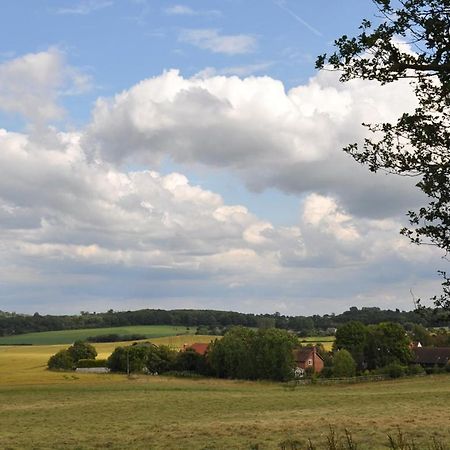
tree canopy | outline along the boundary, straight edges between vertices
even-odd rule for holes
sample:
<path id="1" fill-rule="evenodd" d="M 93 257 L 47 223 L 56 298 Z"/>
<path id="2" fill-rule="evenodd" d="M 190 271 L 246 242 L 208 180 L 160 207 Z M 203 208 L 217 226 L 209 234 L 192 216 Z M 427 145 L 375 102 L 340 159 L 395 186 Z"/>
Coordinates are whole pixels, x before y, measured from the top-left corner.
<path id="1" fill-rule="evenodd" d="M 319 56 L 316 63 L 317 68 L 331 67 L 341 71 L 341 82 L 356 78 L 378 81 L 382 84 L 394 82 L 401 79 L 410 79 L 417 101 L 417 106 L 414 111 L 405 111 L 395 123 L 364 124 L 373 134 L 373 139 L 366 139 L 362 145 L 354 143 L 344 149 L 358 162 L 366 165 L 374 172 L 381 170 L 405 176 L 417 177 L 416 186 L 428 196 L 429 202 L 417 210 L 408 212 L 411 226 L 400 231 L 414 243 L 434 245 L 444 250 L 446 255 L 450 249 L 450 74 L 450 0 L 372 0 L 380 13 L 375 23 L 365 18 L 360 27 L 361 33 L 355 37 L 342 36 L 335 41 L 336 53 Z M 442 295 L 434 298 L 435 304 L 450 310 L 450 281 L 445 272 L 440 271 L 444 278 Z"/>
<path id="2" fill-rule="evenodd" d="M 368 332 L 367 327 L 360 322 L 356 321 L 350 321 L 337 329 L 335 342 L 333 346 L 335 350 L 347 349 L 356 362 L 360 369 L 362 367 L 364 360 L 364 351 L 367 341 Z"/>
<path id="3" fill-rule="evenodd" d="M 211 346 L 207 358 L 214 375 L 224 378 L 253 379 L 268 379 L 280 381 L 285 381 L 293 376 L 294 363 L 293 350 L 297 343 L 297 339 L 286 331 L 273 328 L 254 330 L 242 327 L 234 327 L 226 333 L 221 340 L 216 340 Z"/>
<path id="4" fill-rule="evenodd" d="M 338 329 L 336 335 L 336 340 L 334 345 L 335 357 L 345 350 L 350 354 L 360 370 L 364 367 L 371 369 L 381 368 L 392 363 L 398 363 L 406 365 L 411 361 L 412 355 L 409 347 L 410 339 L 405 331 L 404 327 L 399 324 L 390 322 L 385 322 L 375 325 L 367 325 L 357 322 L 349 322 Z"/>
<path id="5" fill-rule="evenodd" d="M 88 360 L 93 360 L 97 357 L 97 352 L 95 348 L 91 344 L 81 341 L 76 341 L 73 345 L 66 349 L 62 349 L 49 358 L 47 365 L 49 369 L 56 369 L 69 370 L 75 367 L 76 363 L 81 359 Z"/>

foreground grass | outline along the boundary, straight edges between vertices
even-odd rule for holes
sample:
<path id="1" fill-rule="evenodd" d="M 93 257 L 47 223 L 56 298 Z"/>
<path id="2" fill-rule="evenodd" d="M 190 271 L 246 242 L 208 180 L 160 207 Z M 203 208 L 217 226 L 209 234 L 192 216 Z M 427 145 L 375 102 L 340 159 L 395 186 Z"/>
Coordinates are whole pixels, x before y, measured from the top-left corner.
<path id="1" fill-rule="evenodd" d="M 29 333 L 19 335 L 3 337 L 0 338 L 0 345 L 11 345 L 20 344 L 43 345 L 70 344 L 77 340 L 84 340 L 88 337 L 109 334 L 117 334 L 121 335 L 138 334 L 144 335 L 148 338 L 154 338 L 190 334 L 195 333 L 195 328 L 191 329 L 181 326 L 157 325 L 145 325 L 141 326 L 134 326 L 84 329 L 68 330 Z"/>
<path id="2" fill-rule="evenodd" d="M 287 438 L 305 443 L 308 436 L 318 443 L 324 443 L 330 423 L 341 431 L 344 426 L 352 430 L 354 439 L 360 443 L 360 448 L 377 449 L 387 442 L 386 433 L 395 434 L 397 425 L 418 443 L 426 444 L 432 436 L 449 443 L 449 377 L 445 376 L 377 383 L 363 386 L 333 387 L 314 386 L 289 392 L 276 384 L 249 383 L 214 380 L 184 380 L 162 377 L 141 377 L 129 380 L 124 377 L 91 375 L 77 379 L 67 378 L 65 384 L 46 385 L 35 387 L 0 387 L 1 404 L 0 409 L 0 448 L 74 448 L 83 449 L 100 448 L 195 449 L 214 448 L 218 449 L 247 448 L 258 443 L 261 449 L 277 448 L 279 443 Z"/>
<path id="3" fill-rule="evenodd" d="M 351 386 L 305 386 L 292 391 L 279 384 L 230 381 L 209 379 L 184 379 L 144 376 L 128 378 L 122 375 L 101 375 L 49 372 L 44 369 L 47 356 L 58 346 L 20 348 L 0 348 L 0 449 L 63 448 L 80 449 L 106 448 L 119 449 L 248 449 L 258 443 L 260 449 L 279 448 L 279 443 L 288 439 L 305 444 L 309 436 L 318 444 L 324 444 L 331 424 L 340 432 L 346 427 L 351 430 L 360 450 L 386 448 L 387 433 L 396 434 L 398 426 L 419 444 L 426 445 L 433 435 L 445 442 L 450 442 L 450 376 L 443 375 Z M 96 346 L 100 354 L 109 352 L 114 344 L 101 344 Z"/>

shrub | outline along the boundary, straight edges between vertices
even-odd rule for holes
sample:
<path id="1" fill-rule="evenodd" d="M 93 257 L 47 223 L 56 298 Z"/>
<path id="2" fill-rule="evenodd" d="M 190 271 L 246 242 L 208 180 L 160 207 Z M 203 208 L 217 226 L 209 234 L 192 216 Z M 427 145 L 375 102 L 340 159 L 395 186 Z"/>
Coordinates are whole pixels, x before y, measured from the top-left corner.
<path id="1" fill-rule="evenodd" d="M 177 354 L 173 365 L 174 365 L 175 370 L 183 372 L 196 372 L 200 373 L 204 372 L 206 362 L 204 356 L 199 354 L 193 349 L 188 349 L 185 351 L 181 351 Z"/>
<path id="2" fill-rule="evenodd" d="M 349 351 L 344 349 L 337 351 L 333 359 L 333 376 L 340 378 L 352 377 L 356 375 L 356 363 Z"/>
<path id="3" fill-rule="evenodd" d="M 95 359 L 97 360 L 91 359 L 80 359 L 76 364 L 77 369 L 78 368 L 92 368 L 103 367 L 107 367 L 107 360 L 105 359 Z"/>
<path id="4" fill-rule="evenodd" d="M 49 358 L 47 365 L 49 369 L 58 370 L 71 370 L 74 366 L 74 362 L 68 350 L 61 350 Z"/>
<path id="5" fill-rule="evenodd" d="M 432 367 L 427 367 L 425 370 L 428 375 L 435 374 L 444 373 L 446 370 L 446 368 L 442 367 L 437 366 L 439 365 L 435 365 Z"/>
<path id="6" fill-rule="evenodd" d="M 425 372 L 425 371 L 421 365 L 417 364 L 413 365 L 411 365 L 407 367 L 406 373 L 409 375 L 417 375 L 424 374 Z"/>
<path id="7" fill-rule="evenodd" d="M 392 378 L 398 378 L 405 375 L 405 367 L 398 363 L 394 362 L 386 366 L 382 369 L 382 372 Z"/>
<path id="8" fill-rule="evenodd" d="M 320 376 L 324 378 L 331 378 L 333 375 L 333 371 L 332 367 L 325 366 L 320 373 Z"/>
<path id="9" fill-rule="evenodd" d="M 450 361 L 448 361 L 445 367 L 445 371 L 448 373 L 450 373 Z"/>

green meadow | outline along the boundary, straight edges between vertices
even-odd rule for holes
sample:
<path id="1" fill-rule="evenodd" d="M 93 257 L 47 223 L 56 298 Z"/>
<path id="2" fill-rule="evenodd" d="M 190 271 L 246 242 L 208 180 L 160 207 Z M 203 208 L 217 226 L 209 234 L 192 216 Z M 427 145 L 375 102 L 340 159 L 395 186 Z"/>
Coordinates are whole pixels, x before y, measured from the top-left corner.
<path id="1" fill-rule="evenodd" d="M 0 345 L 16 345 L 20 344 L 39 345 L 70 344 L 77 340 L 84 340 L 90 336 L 94 336 L 110 334 L 118 334 L 122 335 L 135 334 L 140 334 L 144 335 L 148 338 L 155 338 L 180 335 L 195 333 L 195 328 L 191 329 L 181 326 L 157 325 L 143 325 L 141 326 L 133 326 L 101 328 L 80 329 L 42 332 L 29 333 L 5 337 L 0 337 Z"/>
<path id="2" fill-rule="evenodd" d="M 0 448 L 5 449 L 225 449 L 278 449 L 283 440 L 299 441 L 305 449 L 308 436 L 319 446 L 324 444 L 331 424 L 341 434 L 345 428 L 351 430 L 360 450 L 387 448 L 387 433 L 395 434 L 398 426 L 415 441 L 418 449 L 427 449 L 432 436 L 450 443 L 450 375 L 438 375 L 354 385 L 311 385 L 288 389 L 284 384 L 210 379 L 186 379 L 157 376 L 139 376 L 83 374 L 68 372 L 49 372 L 45 367 L 48 357 L 63 346 L 0 346 Z M 211 336 L 178 336 L 154 339 L 155 343 L 171 344 L 176 347 L 196 341 L 209 342 Z M 118 343 L 95 345 L 100 357 L 106 357 Z"/>

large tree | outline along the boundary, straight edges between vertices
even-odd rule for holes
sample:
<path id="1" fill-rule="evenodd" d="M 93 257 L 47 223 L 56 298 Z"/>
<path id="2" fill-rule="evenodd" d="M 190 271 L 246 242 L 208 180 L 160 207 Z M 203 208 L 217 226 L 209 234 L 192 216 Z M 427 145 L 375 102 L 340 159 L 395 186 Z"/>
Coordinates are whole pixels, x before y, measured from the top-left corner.
<path id="1" fill-rule="evenodd" d="M 360 322 L 356 321 L 351 321 L 339 327 L 336 332 L 336 338 L 333 346 L 335 351 L 343 350 L 344 349 L 348 351 L 356 362 L 359 370 L 363 368 L 364 359 L 364 352 L 367 342 L 368 330 L 366 326 Z"/>
<path id="2" fill-rule="evenodd" d="M 365 350 L 365 357 L 369 369 L 381 368 L 393 363 L 408 364 L 412 358 L 412 354 L 409 346 L 410 342 L 408 337 L 405 332 L 404 328 L 399 324 L 388 322 L 375 325 L 368 326 L 368 335 Z"/>
<path id="3" fill-rule="evenodd" d="M 284 381 L 292 377 L 294 373 L 294 365 L 293 350 L 297 344 L 297 338 L 285 330 L 272 328 L 255 330 L 242 327 L 234 327 L 227 332 L 222 339 L 215 341 L 210 347 L 207 358 L 212 370 L 212 373 L 219 377 L 226 378 L 251 379 L 268 379 L 280 381 Z"/>
<path id="4" fill-rule="evenodd" d="M 428 196 L 429 202 L 417 210 L 408 212 L 411 226 L 400 231 L 416 244 L 434 245 L 444 250 L 446 256 L 450 248 L 450 0 L 372 0 L 380 12 L 374 22 L 364 19 L 360 27 L 361 33 L 355 37 L 343 36 L 335 41 L 336 51 L 333 55 L 320 55 L 316 64 L 318 68 L 331 67 L 341 71 L 341 82 L 356 78 L 378 81 L 382 84 L 391 83 L 401 79 L 410 79 L 417 101 L 417 108 L 413 111 L 407 111 L 394 123 L 364 124 L 373 134 L 373 139 L 366 139 L 362 145 L 352 144 L 345 149 L 358 163 L 367 164 L 372 172 L 382 170 L 405 176 L 417 177 L 417 187 Z M 450 281 L 445 272 L 440 271 L 444 278 L 442 295 L 434 298 L 437 306 L 450 308 Z"/>

